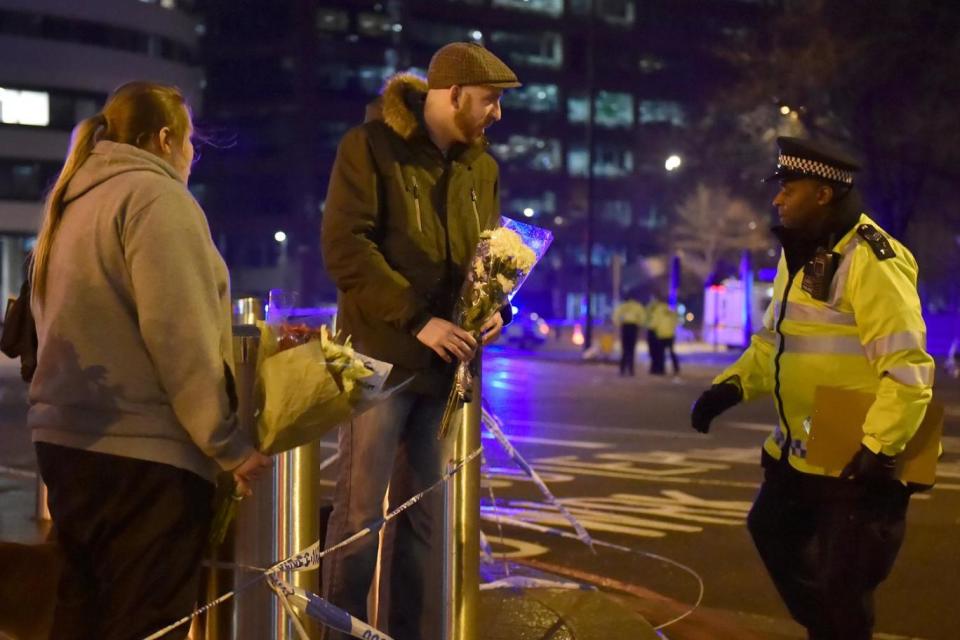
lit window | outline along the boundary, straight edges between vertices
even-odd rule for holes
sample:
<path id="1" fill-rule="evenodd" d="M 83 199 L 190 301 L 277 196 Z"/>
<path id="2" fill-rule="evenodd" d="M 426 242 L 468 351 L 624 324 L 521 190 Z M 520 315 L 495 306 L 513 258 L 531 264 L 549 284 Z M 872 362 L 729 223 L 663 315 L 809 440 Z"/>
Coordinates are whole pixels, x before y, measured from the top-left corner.
<path id="1" fill-rule="evenodd" d="M 596 157 L 594 161 L 594 174 L 598 176 L 612 178 L 628 176 L 633 173 L 634 167 L 634 159 L 632 150 L 622 148 L 604 145 L 597 145 L 596 152 Z"/>
<path id="2" fill-rule="evenodd" d="M 551 68 L 561 68 L 563 63 L 563 41 L 560 33 L 546 32 L 534 34 L 523 34 L 494 31 L 491 36 L 492 48 L 507 58 L 510 62 L 523 65 Z"/>
<path id="3" fill-rule="evenodd" d="M 507 162 L 517 166 L 538 171 L 555 172 L 561 169 L 561 145 L 559 140 L 551 138 L 545 139 L 529 136 L 511 135 L 506 143 L 495 143 L 490 146 L 491 153 L 500 161 Z"/>
<path id="4" fill-rule="evenodd" d="M 633 112 L 633 96 L 627 93 L 622 93 L 599 91 L 595 98 L 596 111 L 595 122 L 598 126 L 610 128 L 625 127 L 631 127 L 634 121 Z"/>
<path id="5" fill-rule="evenodd" d="M 49 126 L 49 96 L 48 92 L 25 91 L 0 88 L 0 122 L 7 124 L 15 124 L 37 126 Z"/>
<path id="6" fill-rule="evenodd" d="M 547 191 L 533 197 L 517 197 L 506 201 L 506 211 L 515 216 L 533 217 L 537 217 L 548 214 L 552 216 L 557 211 L 557 198 L 555 193 L 551 191 Z"/>
<path id="7" fill-rule="evenodd" d="M 588 100 L 585 95 L 570 96 L 567 101 L 567 117 L 569 122 L 574 123 L 584 123 L 588 121 L 590 112 Z"/>
<path id="8" fill-rule="evenodd" d="M 653 55 L 648 54 L 641 57 L 638 61 L 638 67 L 641 72 L 646 74 L 653 73 L 663 70 L 665 66 L 663 59 Z"/>
<path id="9" fill-rule="evenodd" d="M 684 126 L 686 122 L 685 115 L 682 105 L 676 102 L 671 101 L 651 100 L 644 100 L 639 102 L 638 111 L 638 117 L 640 124 L 648 124 L 667 123 L 676 126 Z"/>
<path id="10" fill-rule="evenodd" d="M 349 26 L 349 17 L 346 11 L 329 9 L 321 9 L 317 12 L 316 19 L 316 25 L 319 31 L 338 32 L 346 31 Z"/>
<path id="11" fill-rule="evenodd" d="M 574 176 L 583 177 L 588 175 L 589 159 L 589 155 L 585 149 L 581 148 L 576 148 L 568 151 L 567 158 L 567 166 L 569 175 Z"/>
<path id="12" fill-rule="evenodd" d="M 365 12 L 358 15 L 358 29 L 361 34 L 368 36 L 379 37 L 394 32 L 394 22 L 389 16 L 378 13 L 369 13 Z"/>
<path id="13" fill-rule="evenodd" d="M 634 24 L 635 18 L 635 2 L 632 0 L 598 0 L 598 14 L 606 23 L 622 26 L 630 26 Z"/>
<path id="14" fill-rule="evenodd" d="M 546 14 L 552 17 L 558 17 L 563 15 L 563 0 L 492 0 L 492 6 Z"/>
<path id="15" fill-rule="evenodd" d="M 617 178 L 631 175 L 634 171 L 634 158 L 632 150 L 608 145 L 598 144 L 595 150 L 595 157 L 593 165 L 594 175 L 598 177 L 611 178 Z M 567 154 L 567 169 L 569 175 L 579 177 L 587 177 L 589 164 L 589 155 L 585 147 L 579 146 L 570 149 Z"/>
<path id="16" fill-rule="evenodd" d="M 522 87 L 509 90 L 501 97 L 501 102 L 504 107 L 534 112 L 541 112 L 558 111 L 558 85 L 548 84 L 526 84 Z"/>

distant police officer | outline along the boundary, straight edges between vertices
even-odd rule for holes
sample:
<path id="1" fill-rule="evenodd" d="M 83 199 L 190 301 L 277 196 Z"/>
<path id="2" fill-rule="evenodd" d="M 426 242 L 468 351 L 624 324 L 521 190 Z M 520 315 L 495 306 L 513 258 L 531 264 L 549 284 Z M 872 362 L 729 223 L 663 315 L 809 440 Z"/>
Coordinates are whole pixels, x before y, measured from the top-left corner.
<path id="1" fill-rule="evenodd" d="M 783 225 L 773 229 L 783 247 L 774 285 L 775 297 L 764 317 L 764 328 L 737 362 L 717 377 L 692 407 L 692 427 L 706 434 L 713 418 L 739 402 L 772 393 L 780 422 L 763 446 L 764 482 L 748 517 L 748 527 L 766 568 L 793 617 L 808 629 L 810 639 L 869 640 L 874 622 L 873 591 L 888 576 L 903 539 L 909 490 L 894 476 L 896 457 L 919 428 L 932 394 L 934 362 L 925 349 L 926 331 L 916 288 L 918 266 L 910 252 L 861 212 L 860 199 L 853 185 L 857 163 L 839 151 L 808 140 L 780 137 L 778 168 L 770 179 L 780 180 L 781 189 L 773 201 Z M 869 393 L 876 397 L 862 425 L 861 448 L 837 478 L 805 460 L 815 388 L 820 383 Z"/>
<path id="2" fill-rule="evenodd" d="M 635 351 L 640 328 L 646 324 L 647 318 L 646 310 L 643 304 L 638 301 L 635 294 L 631 292 L 627 296 L 625 300 L 616 307 L 612 317 L 613 323 L 620 327 L 621 345 L 620 376 L 635 375 Z"/>

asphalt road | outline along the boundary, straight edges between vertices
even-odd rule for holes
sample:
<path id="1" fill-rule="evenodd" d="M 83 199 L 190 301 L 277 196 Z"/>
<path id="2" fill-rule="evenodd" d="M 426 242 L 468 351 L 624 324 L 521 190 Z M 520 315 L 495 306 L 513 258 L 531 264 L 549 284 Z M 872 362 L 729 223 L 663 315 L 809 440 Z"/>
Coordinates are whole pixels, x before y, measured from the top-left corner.
<path id="1" fill-rule="evenodd" d="M 573 532 L 561 515 L 548 506 L 493 439 L 485 439 L 487 483 L 498 508 L 486 494 L 484 530 L 495 550 L 579 579 L 607 586 L 613 592 L 652 596 L 649 590 L 673 600 L 659 609 L 650 605 L 645 613 L 652 624 L 664 623 L 697 598 L 697 580 L 680 568 L 641 553 L 655 554 L 690 567 L 702 578 L 705 590 L 701 609 L 766 638 L 803 637 L 802 630 L 791 622 L 766 575 L 745 529 L 745 516 L 761 480 L 758 449 L 776 417 L 771 403 L 763 400 L 736 408 L 717 420 L 707 437 L 690 430 L 687 416 L 691 403 L 719 370 L 723 362 L 689 363 L 679 380 L 652 377 L 620 378 L 614 366 L 538 360 L 503 350 L 486 360 L 485 398 L 501 418 L 513 443 L 542 475 L 559 499 L 597 539 L 629 547 L 637 552 L 600 549 L 595 556 L 581 543 L 522 529 L 509 520 L 523 520 Z M 960 637 L 960 615 L 955 598 L 960 589 L 960 384 L 941 375 L 944 385 L 936 394 L 947 406 L 945 449 L 936 490 L 913 498 L 905 543 L 891 577 L 881 586 L 877 598 L 877 638 L 901 637 L 946 640 Z M 684 623 L 663 630 L 671 638 L 711 637 Z"/>

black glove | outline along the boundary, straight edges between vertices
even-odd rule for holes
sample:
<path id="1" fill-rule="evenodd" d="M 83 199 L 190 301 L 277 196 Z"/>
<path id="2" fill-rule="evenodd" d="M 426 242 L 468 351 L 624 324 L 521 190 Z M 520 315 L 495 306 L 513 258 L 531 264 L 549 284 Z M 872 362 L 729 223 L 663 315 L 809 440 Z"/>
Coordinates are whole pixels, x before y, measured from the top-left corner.
<path id="1" fill-rule="evenodd" d="M 840 478 L 862 481 L 868 483 L 881 483 L 895 479 L 896 461 L 895 457 L 873 452 L 862 444 L 861 447 L 841 472 Z"/>
<path id="2" fill-rule="evenodd" d="M 711 421 L 717 416 L 740 402 L 742 398 L 742 392 L 739 386 L 732 382 L 723 382 L 712 386 L 701 395 L 693 405 L 691 413 L 691 427 L 701 433 L 708 433 Z"/>

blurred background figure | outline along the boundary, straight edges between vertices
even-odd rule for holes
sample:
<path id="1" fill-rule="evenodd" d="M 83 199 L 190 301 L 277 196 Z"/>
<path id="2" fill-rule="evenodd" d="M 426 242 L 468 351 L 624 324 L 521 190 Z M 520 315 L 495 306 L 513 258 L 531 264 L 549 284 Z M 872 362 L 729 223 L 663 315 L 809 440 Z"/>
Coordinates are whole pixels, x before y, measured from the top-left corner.
<path id="1" fill-rule="evenodd" d="M 650 332 L 654 335 L 656 348 L 656 357 L 651 351 L 651 373 L 664 376 L 666 355 L 669 352 L 674 376 L 678 376 L 680 372 L 679 360 L 676 354 L 674 345 L 679 318 L 675 310 L 662 300 L 654 296 L 647 310 L 647 321 Z"/>
<path id="2" fill-rule="evenodd" d="M 612 321 L 620 329 L 621 355 L 619 371 L 621 376 L 630 375 L 635 375 L 635 359 L 636 345 L 641 327 L 645 326 L 647 313 L 642 303 L 637 300 L 636 292 L 628 292 L 623 302 L 618 305 L 614 311 Z"/>

